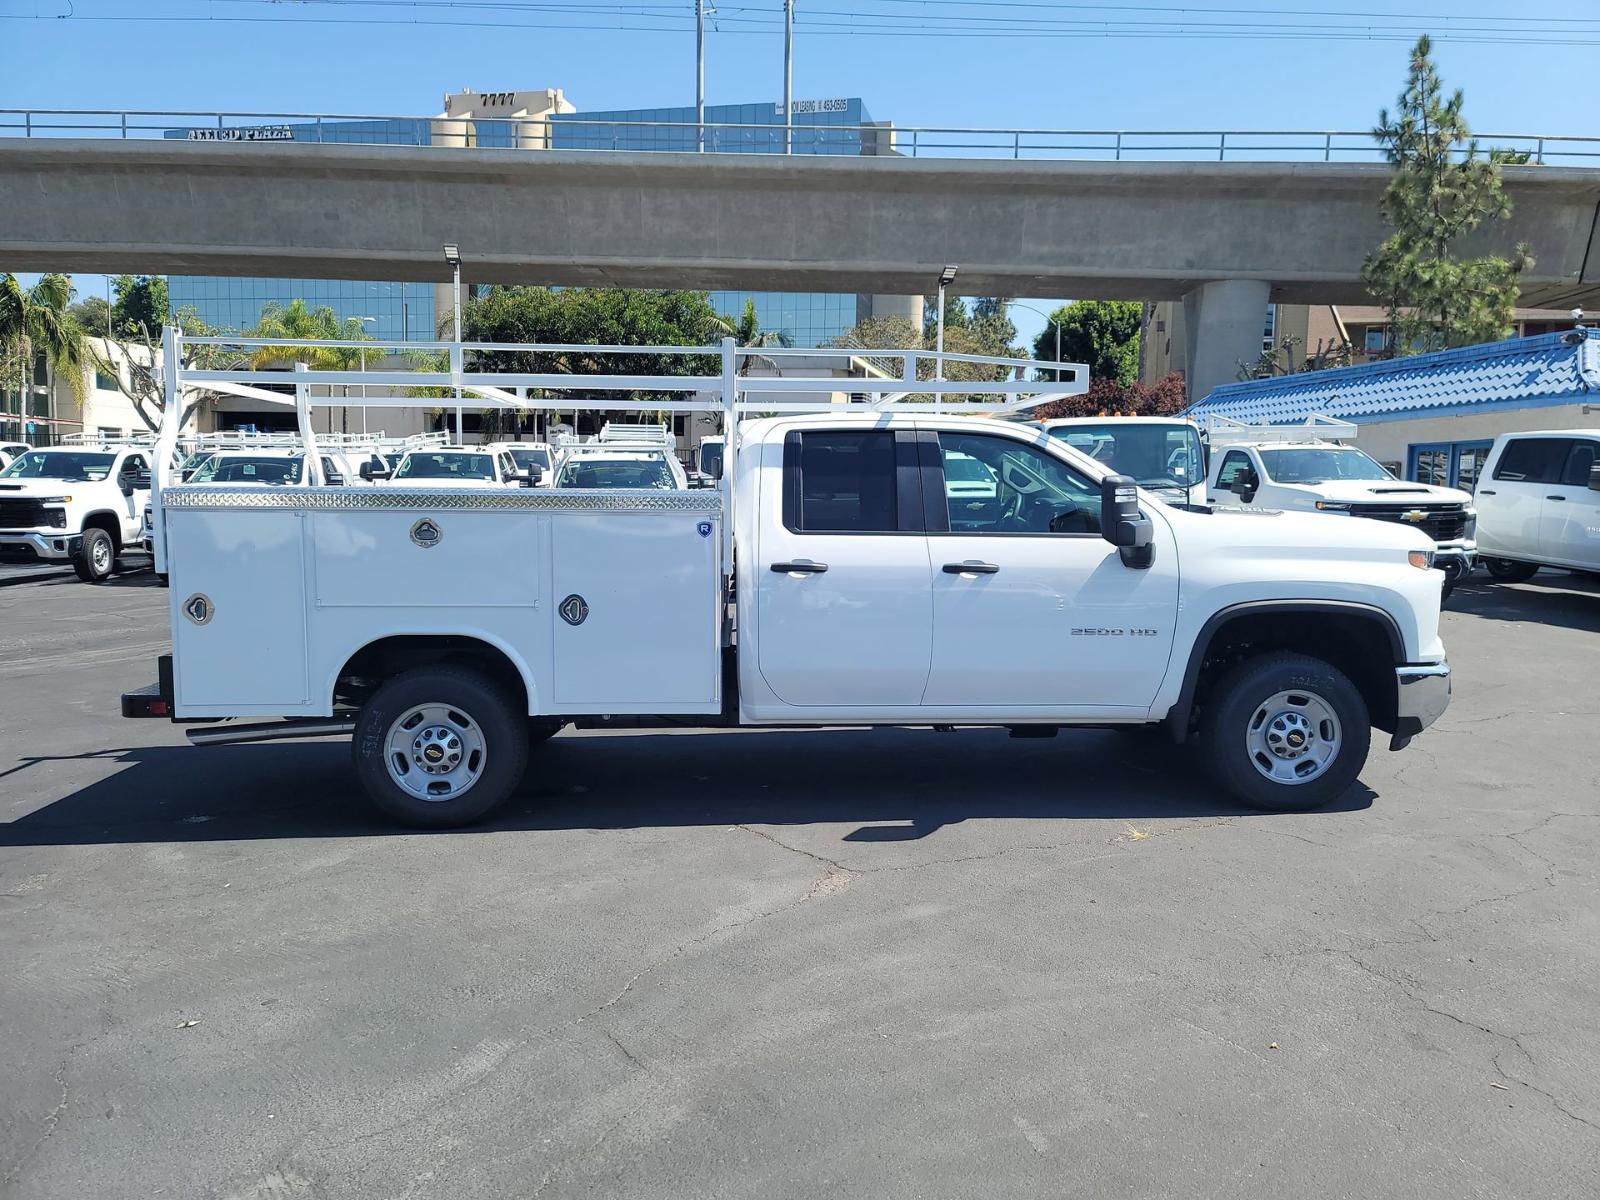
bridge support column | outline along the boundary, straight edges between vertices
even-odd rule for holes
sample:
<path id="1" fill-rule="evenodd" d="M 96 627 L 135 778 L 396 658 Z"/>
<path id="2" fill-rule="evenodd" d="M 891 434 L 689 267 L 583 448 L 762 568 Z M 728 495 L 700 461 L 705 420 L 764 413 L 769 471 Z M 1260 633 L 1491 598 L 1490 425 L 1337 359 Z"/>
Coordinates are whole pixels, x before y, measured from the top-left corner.
<path id="1" fill-rule="evenodd" d="M 1214 387 L 1236 381 L 1241 365 L 1253 363 L 1261 353 L 1266 314 L 1270 299 L 1270 283 L 1257 280 L 1225 280 L 1203 284 L 1183 297 L 1186 344 L 1186 386 L 1189 403 L 1203 399 Z"/>

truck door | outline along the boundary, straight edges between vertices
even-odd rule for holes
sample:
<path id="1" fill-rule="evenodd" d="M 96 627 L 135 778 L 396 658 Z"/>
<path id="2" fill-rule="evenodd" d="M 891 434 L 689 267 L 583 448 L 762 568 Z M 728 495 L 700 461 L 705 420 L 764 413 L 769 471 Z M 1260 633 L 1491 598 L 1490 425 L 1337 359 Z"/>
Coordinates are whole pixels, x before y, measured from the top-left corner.
<path id="1" fill-rule="evenodd" d="M 1154 565 L 1146 569 L 1131 568 L 1101 535 L 1099 485 L 1039 446 L 995 433 L 923 433 L 924 491 L 938 502 L 927 513 L 933 584 L 933 656 L 923 706 L 940 710 L 989 709 L 990 715 L 1049 716 L 1075 709 L 1142 711 L 1150 705 L 1165 674 L 1173 642 L 1178 596 L 1177 556 L 1168 525 L 1157 512 Z M 967 459 L 981 462 L 992 477 L 991 494 L 979 497 L 956 485 L 950 463 L 970 475 Z"/>
<path id="2" fill-rule="evenodd" d="M 1480 550 L 1487 555 L 1538 560 L 1546 555 L 1542 520 L 1548 508 L 1562 509 L 1562 501 L 1547 501 L 1545 496 L 1566 493 L 1559 485 L 1571 443 L 1570 438 L 1519 437 L 1508 440 L 1492 466 L 1492 479 L 1481 482 L 1477 494 L 1481 496 L 1478 535 Z"/>
<path id="3" fill-rule="evenodd" d="M 760 555 L 755 567 L 758 638 L 757 659 L 762 680 L 784 704 L 800 706 L 915 706 L 920 702 L 928 676 L 932 631 L 931 584 L 927 537 L 923 529 L 915 434 L 903 430 L 789 430 L 782 444 L 762 446 L 762 454 L 782 454 L 782 487 L 760 491 Z"/>
<path id="4" fill-rule="evenodd" d="M 1248 454 L 1242 449 L 1227 450 L 1222 458 L 1214 479 L 1208 489 L 1207 504 L 1239 506 L 1243 502 L 1240 496 L 1231 490 L 1233 483 L 1242 471 L 1254 469 Z"/>
<path id="5" fill-rule="evenodd" d="M 141 537 L 144 506 L 149 500 L 149 465 L 143 454 L 129 454 L 122 462 L 117 479 L 118 486 L 122 493 L 122 511 L 118 514 L 121 519 L 123 543 L 128 544 L 136 543 Z"/>
<path id="6" fill-rule="evenodd" d="M 1540 519 L 1540 553 L 1547 559 L 1584 570 L 1600 570 L 1600 492 L 1588 488 L 1590 472 L 1600 451 L 1600 441 L 1579 437 L 1572 440 L 1557 482 L 1546 489 Z"/>

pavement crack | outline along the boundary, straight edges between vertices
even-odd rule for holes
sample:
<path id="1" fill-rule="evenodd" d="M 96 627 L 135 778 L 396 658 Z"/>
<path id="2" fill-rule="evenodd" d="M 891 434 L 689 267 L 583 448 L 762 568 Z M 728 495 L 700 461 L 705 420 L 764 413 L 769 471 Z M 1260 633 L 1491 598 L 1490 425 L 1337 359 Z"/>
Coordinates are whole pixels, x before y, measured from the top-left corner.
<path id="1" fill-rule="evenodd" d="M 75 1044 L 64 1055 L 53 1077 L 54 1081 L 61 1091 L 57 1103 L 44 1117 L 41 1123 L 41 1132 L 28 1149 L 20 1155 L 6 1174 L 0 1177 L 0 1185 L 8 1185 L 18 1178 L 24 1169 L 56 1131 L 69 1102 L 70 1089 L 66 1079 L 66 1073 L 69 1062 L 80 1046 Z"/>
<path id="2" fill-rule="evenodd" d="M 626 1060 L 639 1070 L 647 1070 L 645 1063 L 640 1059 L 620 1040 L 615 1031 L 608 1027 L 602 1027 L 601 1031 L 608 1040 L 622 1055 Z"/>

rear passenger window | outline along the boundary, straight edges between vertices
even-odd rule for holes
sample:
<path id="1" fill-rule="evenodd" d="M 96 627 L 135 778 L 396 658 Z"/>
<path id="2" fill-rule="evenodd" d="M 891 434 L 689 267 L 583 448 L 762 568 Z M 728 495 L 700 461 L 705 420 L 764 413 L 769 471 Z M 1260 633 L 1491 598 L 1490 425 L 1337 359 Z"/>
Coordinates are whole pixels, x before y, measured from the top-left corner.
<path id="1" fill-rule="evenodd" d="M 1572 444 L 1566 460 L 1565 468 L 1561 480 L 1562 484 L 1577 487 L 1587 487 L 1591 470 L 1596 461 L 1597 443 L 1584 440 L 1575 440 Z"/>
<path id="2" fill-rule="evenodd" d="M 1496 466 L 1493 478 L 1509 482 L 1553 483 L 1559 481 L 1571 440 L 1563 438 L 1526 438 L 1510 441 Z"/>
<path id="3" fill-rule="evenodd" d="M 898 531 L 896 459 L 893 433 L 888 431 L 856 432 L 802 432 L 787 439 L 785 447 L 785 471 L 792 476 L 785 489 L 785 523 L 792 531 L 808 533 L 826 532 L 857 533 Z"/>

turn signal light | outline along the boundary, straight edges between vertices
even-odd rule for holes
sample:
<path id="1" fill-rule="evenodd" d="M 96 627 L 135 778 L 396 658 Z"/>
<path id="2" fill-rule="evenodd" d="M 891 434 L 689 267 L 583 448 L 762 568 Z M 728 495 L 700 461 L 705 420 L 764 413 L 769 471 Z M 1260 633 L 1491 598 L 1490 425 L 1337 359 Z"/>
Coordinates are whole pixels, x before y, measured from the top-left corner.
<path id="1" fill-rule="evenodd" d="M 1413 550 L 1408 553 L 1408 562 L 1414 567 L 1427 570 L 1433 567 L 1435 555 L 1433 551 Z"/>

